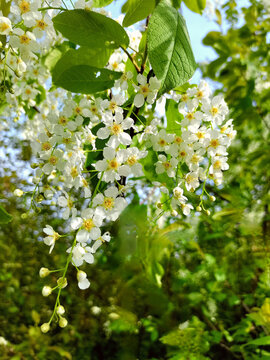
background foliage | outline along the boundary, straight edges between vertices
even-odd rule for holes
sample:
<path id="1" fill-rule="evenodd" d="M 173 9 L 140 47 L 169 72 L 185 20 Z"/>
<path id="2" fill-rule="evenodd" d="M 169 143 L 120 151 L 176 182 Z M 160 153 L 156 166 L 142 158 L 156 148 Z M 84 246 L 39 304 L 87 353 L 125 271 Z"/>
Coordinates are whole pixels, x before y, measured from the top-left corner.
<path id="1" fill-rule="evenodd" d="M 224 92 L 238 135 L 230 149 L 230 169 L 226 175 L 225 185 L 216 192 L 216 203 L 210 203 L 212 216 L 201 215 L 191 217 L 173 224 L 165 224 L 162 230 L 146 222 L 146 208 L 135 193 L 133 200 L 110 230 L 114 240 L 105 247 L 93 265 L 87 267 L 88 277 L 91 281 L 91 287 L 83 292 L 78 291 L 76 278 L 69 274 L 70 286 L 62 292 L 70 324 L 64 329 L 57 328 L 48 334 L 41 334 L 39 326 L 42 318 L 48 317 L 54 300 L 49 298 L 46 302 L 40 293 L 44 282 L 38 276 L 40 262 L 49 268 L 65 262 L 65 244 L 59 244 L 52 255 L 48 257 L 48 248 L 36 239 L 42 236 L 36 231 L 49 223 L 55 228 L 61 229 L 61 223 L 53 217 L 53 209 L 42 210 L 38 216 L 23 217 L 25 206 L 22 199 L 14 199 L 12 193 L 20 181 L 19 174 L 4 165 L 1 175 L 0 191 L 8 201 L 2 201 L 6 209 L 13 217 L 13 221 L 0 229 L 0 335 L 9 341 L 7 346 L 0 346 L 0 359 L 91 359 L 148 360 L 161 359 L 270 359 L 270 316 L 269 209 L 269 135 L 270 123 L 268 114 L 270 106 L 269 100 L 270 90 L 262 86 L 269 78 L 269 44 L 266 36 L 269 31 L 269 21 L 260 2 L 252 1 L 249 7 L 241 10 L 245 20 L 242 26 L 238 25 L 239 14 L 235 2 L 231 1 L 224 6 L 225 21 L 230 25 L 227 33 L 210 32 L 204 40 L 204 44 L 213 48 L 218 54 L 218 59 L 202 67 L 203 75 L 218 83 L 218 92 Z M 132 16 L 132 0 L 125 19 L 128 25 Z M 30 159 L 25 145 L 21 163 Z"/>

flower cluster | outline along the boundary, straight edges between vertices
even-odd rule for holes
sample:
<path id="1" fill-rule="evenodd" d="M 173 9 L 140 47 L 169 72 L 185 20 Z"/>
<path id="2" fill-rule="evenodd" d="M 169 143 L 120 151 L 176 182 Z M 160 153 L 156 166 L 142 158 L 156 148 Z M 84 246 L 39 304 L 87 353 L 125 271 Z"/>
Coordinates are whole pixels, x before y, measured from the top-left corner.
<path id="1" fill-rule="evenodd" d="M 162 98 L 178 106 L 174 131 L 170 131 L 169 120 L 154 111 L 160 82 L 150 71 L 147 75 L 136 67 L 137 75 L 126 69 L 127 53 L 117 49 L 111 56 L 107 65 L 108 69 L 122 72 L 114 87 L 96 96 L 73 94 L 65 90 L 52 88 L 49 67 L 46 60 L 51 48 L 55 47 L 62 42 L 61 36 L 57 35 L 53 27 L 52 18 L 57 12 L 58 1 L 47 1 L 48 11 L 40 0 L 20 0 L 11 6 L 11 19 L 0 15 L 0 34 L 8 37 L 3 49 L 4 59 L 1 63 L 3 80 L 9 80 L 14 86 L 7 92 L 5 100 L 7 105 L 3 113 L 5 118 L 24 122 L 24 138 L 30 141 L 34 160 L 32 164 L 34 189 L 29 210 L 37 208 L 35 198 L 43 206 L 55 206 L 65 225 L 65 234 L 60 234 L 49 224 L 44 229 L 44 244 L 48 246 L 50 254 L 60 241 L 67 242 L 67 261 L 63 269 L 52 270 L 42 267 L 39 275 L 44 278 L 57 271 L 61 274 L 53 287 L 47 284 L 43 287 L 42 294 L 47 297 L 57 290 L 57 299 L 50 321 L 40 326 L 43 332 L 49 331 L 52 320 L 56 319 L 61 327 L 66 327 L 65 309 L 60 302 L 61 290 L 67 286 L 66 273 L 71 263 L 77 271 L 78 287 L 83 290 L 91 286 L 86 273 L 79 268 L 85 264 L 92 264 L 97 250 L 111 240 L 111 234 L 104 229 L 108 222 L 117 220 L 128 204 L 128 196 L 139 183 L 159 189 L 157 197 L 149 206 L 158 205 L 157 213 L 167 216 L 181 217 L 189 215 L 193 207 L 209 212 L 204 206 L 204 196 L 214 199 L 204 188 L 207 181 L 220 185 L 223 180 L 223 171 L 228 169 L 227 149 L 235 135 L 231 118 L 227 120 L 229 110 L 221 95 L 213 96 L 207 83 L 203 81 L 197 86 L 192 86 L 184 93 L 172 93 Z M 142 34 L 137 30 L 129 33 L 132 49 L 138 50 Z M 74 8 L 91 8 L 92 3 L 79 0 Z M 188 197 L 190 191 L 198 194 L 198 202 L 192 204 Z M 25 192 L 16 188 L 15 196 L 23 196 Z M 150 167 L 154 175 L 151 180 L 147 175 Z"/>

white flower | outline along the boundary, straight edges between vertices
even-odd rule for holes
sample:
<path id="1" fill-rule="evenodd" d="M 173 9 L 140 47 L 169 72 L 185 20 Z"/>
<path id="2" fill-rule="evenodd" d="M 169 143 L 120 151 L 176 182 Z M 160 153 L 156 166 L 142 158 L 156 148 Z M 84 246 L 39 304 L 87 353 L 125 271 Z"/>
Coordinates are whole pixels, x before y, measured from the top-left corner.
<path id="1" fill-rule="evenodd" d="M 181 204 L 181 207 L 184 215 L 188 216 L 190 214 L 190 210 L 194 208 L 191 204 Z"/>
<path id="2" fill-rule="evenodd" d="M 228 108 L 224 100 L 222 95 L 216 95 L 212 100 L 208 99 L 203 99 L 202 101 L 202 105 L 201 109 L 206 115 L 205 121 L 213 121 L 215 124 L 220 125 L 223 121 L 225 117 L 228 113 Z"/>
<path id="3" fill-rule="evenodd" d="M 94 258 L 92 254 L 92 248 L 86 245 L 88 244 L 85 243 L 79 243 L 73 248 L 72 253 L 72 264 L 78 267 L 82 265 L 84 261 L 90 264 L 91 264 L 94 262 Z M 71 252 L 71 248 L 70 247 L 67 251 L 67 253 L 70 253 Z"/>
<path id="4" fill-rule="evenodd" d="M 216 156 L 212 158 L 212 163 L 209 169 L 209 173 L 217 176 L 219 175 L 217 174 L 222 172 L 222 170 L 226 170 L 229 169 L 229 165 L 227 163 L 228 157 Z M 221 174 L 220 176 L 222 176 Z"/>
<path id="5" fill-rule="evenodd" d="M 122 113 L 123 111 L 124 110 L 120 107 L 124 104 L 125 100 L 125 99 L 121 94 L 117 94 L 112 96 L 111 100 L 106 99 L 101 102 L 101 106 L 103 110 L 108 110 L 113 114 L 118 113 Z"/>
<path id="6" fill-rule="evenodd" d="M 123 159 L 124 165 L 122 166 L 122 170 L 124 167 L 127 171 L 128 175 L 132 174 L 136 177 L 139 177 L 143 175 L 143 170 L 142 165 L 138 161 L 143 158 L 147 156 L 148 151 L 141 151 L 136 147 L 131 147 L 124 150 L 120 148 L 119 152 L 123 154 Z"/>
<path id="7" fill-rule="evenodd" d="M 225 144 L 226 140 L 218 130 L 212 130 L 208 133 L 210 134 L 210 139 L 208 139 L 208 146 L 207 151 L 209 156 L 212 157 L 216 155 L 217 154 L 221 155 L 225 155 L 227 154 Z"/>
<path id="8" fill-rule="evenodd" d="M 120 180 L 120 176 L 127 176 L 126 169 L 122 166 L 121 166 L 123 162 L 123 152 L 116 152 L 114 148 L 109 147 L 105 147 L 103 151 L 104 160 L 100 160 L 96 162 L 95 166 L 96 170 L 101 171 L 99 172 L 104 172 L 102 180 L 106 182 L 113 182 L 116 180 Z M 101 174 L 99 174 L 100 178 Z"/>
<path id="9" fill-rule="evenodd" d="M 161 129 L 158 134 L 154 135 L 151 136 L 151 140 L 153 148 L 156 151 L 166 151 L 174 139 L 174 135 L 172 134 L 167 134 L 167 133 L 165 129 Z"/>
<path id="10" fill-rule="evenodd" d="M 72 219 L 71 224 L 72 229 L 74 230 L 78 229 L 82 227 L 83 228 L 78 231 L 76 238 L 78 242 L 86 242 L 90 239 L 92 240 L 96 240 L 101 234 L 101 232 L 99 228 L 102 224 L 104 216 L 99 212 L 99 211 L 88 208 L 82 211 L 81 216 L 82 217 L 77 217 Z"/>
<path id="11" fill-rule="evenodd" d="M 50 225 L 46 225 L 45 229 L 44 227 L 43 230 L 43 231 L 47 236 L 43 239 L 45 244 L 51 247 L 49 253 L 51 253 L 54 247 L 55 243 L 55 241 L 59 239 L 60 235 L 56 232 L 53 229 Z"/>
<path id="12" fill-rule="evenodd" d="M 119 71 L 124 71 L 125 67 L 125 64 L 123 62 L 123 56 L 119 51 L 115 51 L 111 56 L 109 60 L 109 64 L 108 67 L 110 70 Z"/>
<path id="13" fill-rule="evenodd" d="M 5 36 L 9 35 L 9 34 L 12 29 L 11 21 L 6 17 L 2 16 L 0 16 L 0 35 L 7 35 Z"/>
<path id="14" fill-rule="evenodd" d="M 38 51 L 39 47 L 38 43 L 37 43 L 35 35 L 32 32 L 28 31 L 24 32 L 21 28 L 17 28 L 15 29 L 14 29 L 9 41 L 10 45 L 14 48 L 19 48 L 21 52 L 21 55 L 22 59 L 28 59 L 30 55 L 30 52 L 34 52 Z"/>
<path id="15" fill-rule="evenodd" d="M 63 190 L 64 196 L 59 196 L 59 197 L 57 201 L 59 206 L 60 206 L 66 209 L 64 211 L 62 214 L 63 219 L 66 220 L 69 218 L 70 214 L 74 217 L 77 215 L 77 210 L 73 205 L 73 201 L 74 199 L 70 196 L 64 191 Z"/>
<path id="16" fill-rule="evenodd" d="M 175 175 L 175 170 L 177 166 L 178 162 L 178 160 L 174 158 L 171 158 L 169 161 L 165 155 L 159 155 L 158 158 L 159 162 L 155 163 L 156 169 L 156 173 L 159 174 L 166 172 L 169 177 L 174 177 Z"/>
<path id="17" fill-rule="evenodd" d="M 135 85 L 133 85 L 135 89 L 139 92 L 135 95 L 134 101 L 134 105 L 138 108 L 142 107 L 144 104 L 146 98 L 147 103 L 152 104 L 153 104 L 155 98 L 157 93 L 160 86 L 160 82 L 158 81 L 156 77 L 151 77 L 149 81 L 149 83 L 147 83 L 147 78 L 144 76 L 140 74 L 137 75 L 137 80 L 139 84 L 139 86 Z"/>
<path id="18" fill-rule="evenodd" d="M 97 133 L 97 137 L 101 139 L 105 139 L 111 136 L 108 142 L 108 146 L 116 148 L 121 144 L 126 145 L 130 145 L 132 141 L 131 136 L 123 130 L 128 130 L 134 123 L 132 119 L 130 118 L 123 119 L 123 115 L 120 113 L 116 113 L 115 117 L 111 116 L 105 116 L 103 120 L 105 127 L 100 128 Z"/>
<path id="19" fill-rule="evenodd" d="M 101 213 L 104 213 L 104 217 L 109 220 L 115 221 L 123 210 L 128 204 L 126 200 L 123 197 L 119 196 L 119 192 L 117 188 L 114 186 L 112 186 L 105 190 L 104 195 L 100 193 L 94 197 L 93 201 L 93 205 L 94 207 L 98 207 Z"/>
<path id="20" fill-rule="evenodd" d="M 45 160 L 47 160 L 47 162 L 43 167 L 42 169 L 45 174 L 49 175 L 54 169 L 59 169 L 57 170 L 63 171 L 64 168 L 66 163 L 64 159 L 63 158 L 63 151 L 59 149 L 55 149 L 54 151 L 49 154 L 46 153 L 46 154 L 41 155 L 41 158 Z"/>
<path id="21" fill-rule="evenodd" d="M 120 78 L 121 79 L 116 80 L 114 86 L 117 88 L 119 88 L 124 91 L 128 89 L 128 80 L 131 80 L 133 76 L 133 73 L 130 71 L 126 71 L 128 72 L 124 72 Z"/>
<path id="22" fill-rule="evenodd" d="M 109 242 L 111 240 L 111 236 L 110 236 L 109 232 L 105 232 L 107 233 L 104 233 L 101 237 L 96 240 L 92 247 L 92 252 L 95 253 L 98 248 L 105 242 Z"/>
<path id="23" fill-rule="evenodd" d="M 200 183 L 199 185 L 198 173 L 196 172 L 189 172 L 185 177 L 185 184 L 186 188 L 188 191 L 192 191 L 198 187 L 199 187 Z"/>

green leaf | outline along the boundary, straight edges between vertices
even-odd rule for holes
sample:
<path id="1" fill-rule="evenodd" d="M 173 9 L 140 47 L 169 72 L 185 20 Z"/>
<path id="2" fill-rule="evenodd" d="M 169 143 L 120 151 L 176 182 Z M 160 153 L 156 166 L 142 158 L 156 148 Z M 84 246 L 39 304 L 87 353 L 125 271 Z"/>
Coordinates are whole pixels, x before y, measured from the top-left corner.
<path id="1" fill-rule="evenodd" d="M 123 27 L 127 27 L 135 23 L 144 19 L 145 18 L 154 10 L 155 6 L 155 0 L 128 0 L 128 2 L 123 7 L 126 13 L 125 17 L 123 21 Z"/>
<path id="2" fill-rule="evenodd" d="M 79 10 L 71 10 L 62 12 L 53 18 L 54 28 L 59 31 L 67 38 L 71 41 L 79 45 L 94 48 L 101 48 L 105 46 L 110 48 L 127 47 L 129 43 L 129 37 L 121 25 L 115 21 L 103 15 L 93 11 L 88 11 L 77 9 Z"/>
<path id="3" fill-rule="evenodd" d="M 93 3 L 93 7 L 96 8 L 104 7 L 112 3 L 113 0 L 94 0 Z"/>
<path id="4" fill-rule="evenodd" d="M 10 12 L 11 1 L 0 0 L 0 11 L 2 12 L 3 16 L 7 17 Z"/>
<path id="5" fill-rule="evenodd" d="M 53 75 L 57 77 L 57 73 L 60 71 L 76 65 L 84 65 L 97 67 L 102 69 L 106 65 L 112 52 L 112 49 L 104 48 L 92 48 L 82 47 L 77 50 L 71 49 L 65 53 L 56 65 L 54 70 Z"/>
<path id="6" fill-rule="evenodd" d="M 65 69 L 61 72 L 56 72 L 53 78 L 54 84 L 72 92 L 79 93 L 87 94 L 91 94 L 105 90 L 112 87 L 114 85 L 114 81 L 118 79 L 123 74 L 120 72 L 116 72 L 106 69 L 102 69 L 86 65 L 74 65 L 76 66 L 71 66 Z M 59 68 L 57 65 L 57 69 Z M 54 70 L 56 70 L 56 66 Z"/>
<path id="7" fill-rule="evenodd" d="M 196 13 L 202 14 L 203 11 L 206 5 L 206 0 L 184 0 L 185 5 L 192 11 Z"/>
<path id="8" fill-rule="evenodd" d="M 159 95 L 169 91 L 174 88 L 183 84 L 191 78 L 196 68 L 196 65 L 194 57 L 190 44 L 189 36 L 186 28 L 185 21 L 182 16 L 176 9 L 170 6 L 163 0 L 155 9 L 149 23 L 148 35 L 147 42 L 149 54 L 149 59 L 155 74 L 161 82 L 161 88 L 159 92 Z"/>
<path id="9" fill-rule="evenodd" d="M 5 224 L 9 223 L 12 219 L 12 216 L 8 213 L 6 211 L 1 205 L 0 208 L 0 224 Z"/>
<path id="10" fill-rule="evenodd" d="M 261 346 L 266 345 L 270 345 L 270 336 L 267 336 L 263 337 L 250 341 L 243 346 L 252 345 L 256 345 Z"/>
<path id="11" fill-rule="evenodd" d="M 183 118 L 183 116 L 179 113 L 178 109 L 178 105 L 175 101 L 171 99 L 167 99 L 166 102 L 166 108 L 167 128 L 167 132 L 170 133 L 178 135 L 181 135 L 181 127 L 179 124 Z"/>

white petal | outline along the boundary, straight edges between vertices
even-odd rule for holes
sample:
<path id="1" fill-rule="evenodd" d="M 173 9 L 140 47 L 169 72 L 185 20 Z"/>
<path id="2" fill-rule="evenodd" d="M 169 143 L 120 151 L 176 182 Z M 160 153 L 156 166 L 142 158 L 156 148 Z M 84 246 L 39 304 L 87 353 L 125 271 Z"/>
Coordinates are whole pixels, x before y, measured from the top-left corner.
<path id="1" fill-rule="evenodd" d="M 84 280 L 78 283 L 78 287 L 83 290 L 89 288 L 90 284 L 89 280 L 88 279 L 84 279 Z"/>
<path id="2" fill-rule="evenodd" d="M 136 94 L 136 95 L 134 99 L 134 105 L 138 108 L 142 107 L 144 103 L 144 96 L 141 94 Z"/>
<path id="3" fill-rule="evenodd" d="M 88 238 L 89 238 L 89 234 L 87 230 L 83 229 L 81 230 L 77 233 L 76 240 L 79 242 L 87 242 Z"/>
<path id="4" fill-rule="evenodd" d="M 83 220 L 79 217 L 76 217 L 72 219 L 71 222 L 71 228 L 74 230 L 76 230 L 80 228 L 82 224 Z"/>
<path id="5" fill-rule="evenodd" d="M 84 259 L 87 263 L 92 264 L 94 261 L 94 255 L 93 257 L 92 253 L 89 252 L 84 255 Z"/>

